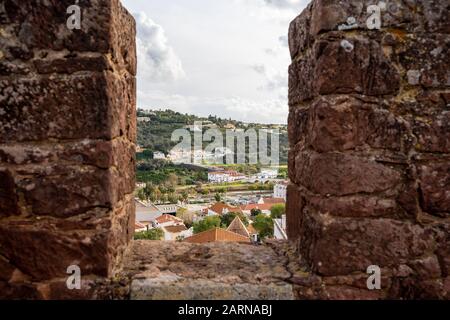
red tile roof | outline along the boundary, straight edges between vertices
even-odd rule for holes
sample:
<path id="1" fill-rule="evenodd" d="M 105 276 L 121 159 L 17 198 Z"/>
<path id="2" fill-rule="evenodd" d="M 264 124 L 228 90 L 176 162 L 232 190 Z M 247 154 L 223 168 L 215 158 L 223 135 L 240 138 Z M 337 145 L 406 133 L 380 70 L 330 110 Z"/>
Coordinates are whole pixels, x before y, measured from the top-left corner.
<path id="1" fill-rule="evenodd" d="M 229 242 L 246 243 L 250 243 L 250 238 L 219 228 L 215 228 L 217 229 L 212 229 L 195 235 L 185 239 L 186 242 L 193 243 L 200 243 L 221 242 Z"/>
<path id="2" fill-rule="evenodd" d="M 257 230 L 254 228 L 252 224 L 248 225 L 250 226 L 246 226 L 248 227 L 246 228 L 248 232 L 250 235 L 255 234 L 259 234 Z"/>
<path id="3" fill-rule="evenodd" d="M 263 198 L 264 203 L 267 204 L 273 204 L 271 205 L 280 204 L 285 204 L 285 200 L 282 198 Z"/>
<path id="4" fill-rule="evenodd" d="M 262 211 L 268 211 L 275 205 L 270 203 L 266 203 L 264 204 L 252 204 L 244 205 L 240 207 L 243 211 L 250 211 L 254 209 L 258 209 Z"/>
<path id="5" fill-rule="evenodd" d="M 161 216 L 157 218 L 156 217 L 156 222 L 160 224 L 168 223 L 169 222 L 182 223 L 183 221 L 183 220 L 174 216 L 167 214 L 165 214 Z"/>
<path id="6" fill-rule="evenodd" d="M 185 225 L 180 225 L 176 226 L 169 226 L 163 227 L 167 232 L 172 233 L 179 233 L 188 230 Z"/>
<path id="7" fill-rule="evenodd" d="M 235 217 L 235 218 L 231 223 L 227 229 L 227 231 L 230 231 L 234 233 L 239 234 L 246 237 L 249 237 L 250 235 L 241 219 L 239 217 Z"/>
<path id="8" fill-rule="evenodd" d="M 241 212 L 241 209 L 238 207 L 233 207 L 221 202 L 217 202 L 219 203 L 216 203 L 212 206 L 205 210 L 207 211 L 208 209 L 220 215 L 224 214 L 224 210 L 227 209 L 229 214 L 229 212 Z"/>

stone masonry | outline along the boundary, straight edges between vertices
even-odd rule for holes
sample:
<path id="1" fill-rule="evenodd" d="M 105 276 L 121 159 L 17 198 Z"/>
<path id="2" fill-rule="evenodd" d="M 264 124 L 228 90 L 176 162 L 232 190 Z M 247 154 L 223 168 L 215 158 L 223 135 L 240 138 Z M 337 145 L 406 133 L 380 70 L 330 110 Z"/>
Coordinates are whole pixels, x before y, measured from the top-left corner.
<path id="1" fill-rule="evenodd" d="M 450 283 L 450 37 L 449 2 L 440 0 L 390 0 L 381 5 L 381 29 L 369 29 L 367 24 L 370 14 L 366 9 L 381 2 L 353 0 L 314 0 L 290 25 L 289 40 L 292 62 L 289 71 L 289 124 L 290 146 L 289 174 L 292 182 L 288 189 L 288 236 L 297 242 L 302 262 L 312 274 L 298 283 L 297 292 L 301 298 L 432 298 L 449 299 Z M 380 266 L 382 273 L 381 290 L 367 291 L 367 268 L 372 265 Z"/>
<path id="2" fill-rule="evenodd" d="M 119 0 L 80 0 L 78 4 L 82 11 L 81 29 L 70 30 L 66 25 L 68 7 L 76 3 L 71 0 L 2 0 L 0 4 L 0 298 L 44 298 L 70 296 L 66 289 L 67 268 L 72 265 L 80 266 L 83 279 L 83 288 L 89 287 L 89 280 L 114 275 L 134 230 L 134 202 L 132 196 L 135 180 L 135 141 L 136 137 L 135 90 L 136 59 L 134 19 L 121 5 Z M 84 292 L 74 290 L 73 295 Z"/>

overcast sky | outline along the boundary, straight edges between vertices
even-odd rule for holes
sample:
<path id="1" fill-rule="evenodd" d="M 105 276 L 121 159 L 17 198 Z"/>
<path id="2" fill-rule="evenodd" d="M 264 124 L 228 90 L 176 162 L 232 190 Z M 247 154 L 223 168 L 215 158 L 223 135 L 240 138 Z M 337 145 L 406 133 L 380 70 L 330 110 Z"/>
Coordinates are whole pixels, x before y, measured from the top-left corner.
<path id="1" fill-rule="evenodd" d="M 148 109 L 161 109 L 170 108 L 180 112 L 206 116 L 210 114 L 250 122 L 275 123 L 286 123 L 288 111 L 287 102 L 287 71 L 290 61 L 287 42 L 288 23 L 295 18 L 307 4 L 307 0 L 122 0 L 123 5 L 136 17 L 138 34 L 138 107 Z"/>

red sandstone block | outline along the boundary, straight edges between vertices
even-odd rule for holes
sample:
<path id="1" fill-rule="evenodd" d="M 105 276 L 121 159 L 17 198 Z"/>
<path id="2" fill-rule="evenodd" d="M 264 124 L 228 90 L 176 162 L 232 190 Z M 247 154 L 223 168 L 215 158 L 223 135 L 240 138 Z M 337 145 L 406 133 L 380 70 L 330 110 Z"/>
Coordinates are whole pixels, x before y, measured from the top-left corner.
<path id="1" fill-rule="evenodd" d="M 288 120 L 288 130 L 289 140 L 291 147 L 295 146 L 296 144 L 305 139 L 307 132 L 308 127 L 309 110 L 306 108 L 296 108 L 294 107 L 290 109 Z"/>
<path id="2" fill-rule="evenodd" d="M 110 141 L 100 140 L 85 140 L 66 143 L 17 144 L 12 144 L 0 145 L 0 162 L 11 165 L 44 164 L 59 162 L 69 165 L 89 165 L 98 167 L 102 169 L 107 169 L 113 166 L 120 167 L 124 166 L 127 171 L 135 160 L 135 145 L 127 140 L 121 138 Z"/>
<path id="3" fill-rule="evenodd" d="M 45 74 L 57 73 L 64 74 L 70 74 L 74 73 L 78 71 L 95 71 L 99 72 L 108 70 L 109 66 L 106 56 L 98 56 L 96 57 L 81 57 L 59 58 L 41 59 L 37 59 L 33 61 L 35 67 L 38 73 Z"/>
<path id="4" fill-rule="evenodd" d="M 450 35 L 446 34 L 441 34 L 422 36 L 424 35 L 407 35 L 398 39 L 393 45 L 395 51 L 398 56 L 398 60 L 405 72 L 405 82 L 412 86 L 421 86 L 427 88 L 440 88 L 444 89 L 450 87 L 450 60 L 448 54 L 450 47 Z"/>
<path id="5" fill-rule="evenodd" d="M 398 93 L 400 76 L 396 69 L 385 56 L 380 45 L 376 41 L 357 38 L 345 38 L 332 39 L 316 41 L 308 54 L 300 60 L 292 62 L 289 72 L 289 97 L 290 105 L 295 105 L 316 96 L 340 93 L 357 93 L 371 96 L 388 95 Z"/>
<path id="6" fill-rule="evenodd" d="M 121 79 L 109 72 L 81 75 L 50 77 L 41 77 L 29 79 L 0 80 L 0 142 L 27 141 L 39 141 L 51 139 L 109 139 L 127 134 L 130 141 L 134 141 L 135 135 L 135 103 L 134 99 L 135 79 L 131 77 Z"/>
<path id="7" fill-rule="evenodd" d="M 102 169 L 90 166 L 68 165 L 61 163 L 55 163 L 42 166 L 27 165 L 16 169 L 15 180 L 15 193 L 23 196 L 23 204 L 29 214 L 40 216 L 67 217 L 82 214 L 94 207 L 113 208 L 118 201 L 122 200 L 124 196 L 133 192 L 135 180 L 133 168 L 131 167 L 134 162 L 129 162 L 125 165 L 121 165 L 118 170 L 115 166 L 108 169 Z"/>
<path id="8" fill-rule="evenodd" d="M 350 195 L 360 193 L 370 193 L 381 192 L 395 189 L 402 181 L 402 176 L 399 172 L 392 168 L 367 159 L 345 154 L 331 153 L 322 154 L 302 152 L 296 156 L 295 165 L 296 177 L 295 181 L 307 188 L 313 193 L 328 196 L 339 196 Z"/>
<path id="9" fill-rule="evenodd" d="M 419 117 L 436 117 L 437 112 L 444 111 L 450 103 L 450 93 L 446 93 L 444 90 L 428 89 L 420 88 L 416 87 L 414 91 L 409 91 L 409 96 L 390 103 L 391 110 L 397 114 L 410 114 Z M 413 122 L 410 118 L 405 117 L 408 121 Z"/>
<path id="10" fill-rule="evenodd" d="M 308 47 L 321 33 L 339 30 L 340 26 L 348 25 L 348 19 L 353 18 L 357 30 L 368 29 L 367 25 L 367 21 L 370 16 L 367 12 L 368 6 L 377 3 L 357 0 L 342 1 L 328 0 L 315 0 L 291 23 L 289 35 L 291 54 L 293 58 Z M 449 33 L 450 29 L 449 18 L 449 6 L 445 1 L 435 0 L 417 0 L 412 4 L 408 4 L 398 1 L 386 1 L 387 7 L 381 14 L 381 25 L 384 30 L 394 28 L 403 32 L 430 32 Z"/>
<path id="11" fill-rule="evenodd" d="M 414 133 L 417 138 L 416 150 L 423 152 L 444 153 L 450 153 L 450 113 L 444 112 L 433 117 L 425 118 L 414 118 L 413 129 Z"/>
<path id="12" fill-rule="evenodd" d="M 314 35 L 312 35 L 310 31 L 311 17 L 311 12 L 313 5 L 311 2 L 304 10 L 301 14 L 290 23 L 289 30 L 289 47 L 292 59 L 294 59 L 303 51 L 307 49 L 311 45 L 314 40 Z"/>
<path id="13" fill-rule="evenodd" d="M 323 214 L 328 214 L 333 216 L 353 218 L 359 218 L 363 217 L 372 218 L 379 218 L 383 217 L 390 218 L 401 218 L 405 216 L 404 212 L 394 199 L 390 199 L 374 196 L 354 195 L 356 196 L 344 197 L 336 197 L 328 198 L 316 196 L 308 197 L 306 201 L 308 209 L 312 212 Z"/>
<path id="14" fill-rule="evenodd" d="M 377 265 L 382 268 L 387 268 L 418 259 L 426 253 L 435 251 L 438 245 L 437 241 L 438 235 L 444 232 L 438 229 L 426 228 L 416 224 L 388 219 L 368 219 L 336 218 L 327 215 L 311 214 L 305 214 L 300 244 L 303 254 L 315 272 L 325 276 L 347 275 L 357 271 L 365 272 L 370 265 Z M 306 244 L 301 243 L 305 238 Z"/>
<path id="15" fill-rule="evenodd" d="M 22 59 L 27 61 L 33 57 L 33 50 L 38 49 L 60 51 L 66 49 L 72 52 L 99 52 L 105 54 L 111 53 L 114 63 L 126 69 L 132 74 L 136 75 L 135 28 L 135 23 L 133 18 L 121 5 L 119 0 L 85 0 L 78 2 L 82 13 L 81 30 L 70 30 L 65 26 L 69 16 L 66 12 L 67 8 L 75 3 L 70 0 L 50 0 L 42 3 L 31 0 L 18 1 L 6 1 L 2 24 L 13 26 L 9 30 L 9 39 L 4 48 L 6 60 Z M 85 70 L 82 64 L 79 70 Z"/>
<path id="16" fill-rule="evenodd" d="M 421 204 L 424 211 L 430 214 L 445 217 L 450 217 L 450 164 L 447 162 L 434 162 L 436 163 L 420 164 L 417 165 L 419 174 L 422 203 Z"/>
<path id="17" fill-rule="evenodd" d="M 31 220 L 1 221 L 0 226 L 0 242 L 2 250 L 2 256 L 6 257 L 13 265 L 18 266 L 23 274 L 30 276 L 32 281 L 49 280 L 55 278 L 67 278 L 67 268 L 72 265 L 77 265 L 81 268 L 82 276 L 93 275 L 108 277 L 112 276 L 128 242 L 131 238 L 130 229 L 130 216 L 133 210 L 133 203 L 130 197 L 124 207 L 118 207 L 112 211 L 105 209 L 98 209 L 90 212 L 81 218 L 71 219 L 56 219 L 48 217 L 37 220 Z"/>
<path id="18" fill-rule="evenodd" d="M 18 199 L 15 186 L 14 179 L 10 171 L 6 170 L 0 168 L 0 218 L 5 217 L 16 215 L 20 214 L 20 210 L 18 204 Z"/>
<path id="19" fill-rule="evenodd" d="M 298 239 L 300 235 L 301 223 L 303 212 L 304 201 L 302 197 L 300 189 L 294 184 L 289 184 L 287 191 L 288 197 L 286 207 L 287 229 L 287 234 L 289 239 L 292 240 Z"/>
<path id="20" fill-rule="evenodd" d="M 78 166 L 52 165 L 37 167 L 29 166 L 20 168 L 15 176 L 16 184 L 16 192 L 22 194 L 26 205 L 30 214 L 40 216 L 68 217 L 81 214 L 95 207 L 99 207 L 112 208 L 119 199 L 117 187 L 118 180 L 115 180 L 115 174 L 112 169 L 108 170 L 99 169 L 94 167 Z"/>

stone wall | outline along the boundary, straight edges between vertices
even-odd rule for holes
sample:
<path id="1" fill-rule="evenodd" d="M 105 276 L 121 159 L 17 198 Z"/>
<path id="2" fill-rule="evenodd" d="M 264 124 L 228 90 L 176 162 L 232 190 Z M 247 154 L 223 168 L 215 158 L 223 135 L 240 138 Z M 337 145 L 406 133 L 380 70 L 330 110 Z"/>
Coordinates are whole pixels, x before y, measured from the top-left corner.
<path id="1" fill-rule="evenodd" d="M 82 11 L 81 30 L 69 30 L 66 25 L 67 8 L 76 2 L 65 0 L 5 0 L 0 3 L 0 298 L 57 298 L 88 294 L 89 280 L 113 276 L 134 230 L 134 203 L 132 197 L 135 178 L 135 141 L 136 137 L 135 90 L 136 59 L 134 19 L 121 5 L 119 0 L 80 0 L 78 4 Z M 68 292 L 66 286 L 67 268 L 72 265 L 79 265 L 84 280 L 82 291 Z"/>
<path id="2" fill-rule="evenodd" d="M 450 286 L 450 67 L 449 49 L 450 45 L 449 2 L 440 0 L 386 1 L 387 6 L 381 13 L 381 29 L 369 30 L 367 7 L 380 1 L 347 0 L 343 1 L 315 0 L 291 24 L 288 39 L 293 62 L 289 70 L 289 117 L 290 153 L 289 174 L 292 182 L 288 191 L 288 236 L 297 241 L 303 262 L 314 275 L 309 281 L 299 282 L 298 293 L 303 298 L 449 298 Z M 367 291 L 367 267 L 378 264 L 382 271 L 382 290 Z"/>

